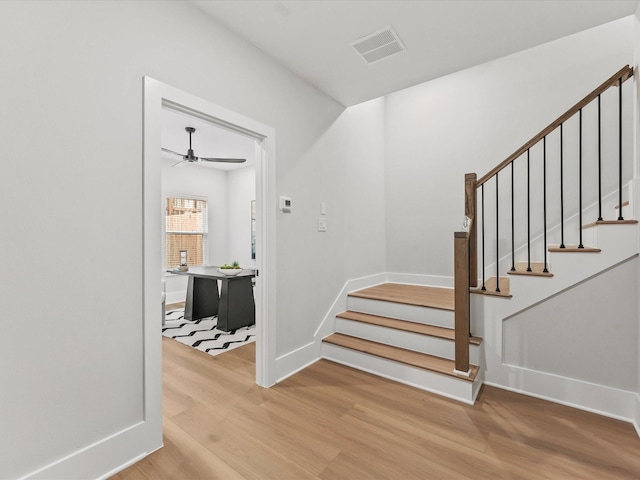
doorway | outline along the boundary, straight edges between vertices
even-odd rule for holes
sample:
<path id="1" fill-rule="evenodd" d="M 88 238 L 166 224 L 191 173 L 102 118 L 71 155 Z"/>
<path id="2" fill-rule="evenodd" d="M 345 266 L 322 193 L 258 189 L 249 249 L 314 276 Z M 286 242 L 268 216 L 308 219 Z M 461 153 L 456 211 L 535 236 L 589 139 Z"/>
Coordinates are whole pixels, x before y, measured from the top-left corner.
<path id="1" fill-rule="evenodd" d="M 162 393 L 161 340 L 163 277 L 162 238 L 161 137 L 162 109 L 169 109 L 231 131 L 255 140 L 255 234 L 255 266 L 257 273 L 255 288 L 256 318 L 256 384 L 267 387 L 275 384 L 275 291 L 274 273 L 270 267 L 275 262 L 275 197 L 273 193 L 275 186 L 275 129 L 203 99 L 145 76 L 144 81 L 143 156 L 143 277 L 144 403 L 145 419 L 154 435 L 162 435 L 161 397 Z"/>

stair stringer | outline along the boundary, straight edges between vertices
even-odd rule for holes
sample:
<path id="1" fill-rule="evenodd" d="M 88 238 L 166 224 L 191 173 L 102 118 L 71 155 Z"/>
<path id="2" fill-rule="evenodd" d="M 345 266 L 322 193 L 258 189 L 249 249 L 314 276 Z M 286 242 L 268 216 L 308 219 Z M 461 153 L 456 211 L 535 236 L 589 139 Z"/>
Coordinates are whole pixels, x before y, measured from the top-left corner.
<path id="1" fill-rule="evenodd" d="M 597 246 L 603 250 L 599 253 L 549 253 L 549 262 L 553 267 L 553 278 L 543 278 L 528 276 L 514 276 L 510 277 L 512 298 L 508 299 L 487 295 L 471 295 L 471 332 L 483 338 L 485 356 L 482 362 L 485 383 L 491 385 L 620 419 L 632 420 L 636 393 L 591 383 L 580 380 L 506 364 L 504 360 L 504 323 L 517 314 L 590 278 L 637 255 L 639 251 L 639 228 L 637 224 L 623 225 L 596 225 Z"/>

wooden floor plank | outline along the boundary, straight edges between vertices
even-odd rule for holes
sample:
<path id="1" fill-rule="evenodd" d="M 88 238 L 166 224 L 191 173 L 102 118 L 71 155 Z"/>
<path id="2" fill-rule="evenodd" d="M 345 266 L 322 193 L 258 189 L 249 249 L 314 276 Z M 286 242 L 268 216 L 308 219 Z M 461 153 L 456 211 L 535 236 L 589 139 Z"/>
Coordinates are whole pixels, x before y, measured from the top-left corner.
<path id="1" fill-rule="evenodd" d="M 453 288 L 435 287 L 390 283 L 386 283 L 349 293 L 349 296 L 376 300 L 387 301 L 405 304 L 448 310 L 454 310 L 454 292 Z"/>
<path id="2" fill-rule="evenodd" d="M 631 424 L 546 401 L 487 386 L 482 388 L 475 405 L 471 406 L 328 361 L 321 360 L 267 390 L 255 385 L 255 368 L 247 368 L 247 359 L 255 355 L 255 345 L 251 344 L 214 357 L 200 355 L 198 351 L 169 339 L 163 339 L 163 367 L 173 374 L 165 377 L 165 397 L 170 396 L 172 417 L 164 420 L 164 447 L 111 478 L 118 480 L 277 479 L 281 480 L 322 479 L 422 480 L 427 479 L 468 480 L 475 479 L 557 479 L 564 478 L 637 480 L 640 469 L 640 440 Z"/>

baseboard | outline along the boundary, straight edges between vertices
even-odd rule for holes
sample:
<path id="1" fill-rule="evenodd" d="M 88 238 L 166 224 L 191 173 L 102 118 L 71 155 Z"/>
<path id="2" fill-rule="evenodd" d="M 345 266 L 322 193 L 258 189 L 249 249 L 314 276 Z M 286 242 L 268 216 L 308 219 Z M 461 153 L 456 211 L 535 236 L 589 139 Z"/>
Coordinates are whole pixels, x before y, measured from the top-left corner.
<path id="1" fill-rule="evenodd" d="M 165 304 L 169 305 L 175 303 L 184 302 L 186 297 L 186 289 L 185 291 L 173 292 L 167 292 L 166 295 Z"/>
<path id="2" fill-rule="evenodd" d="M 347 281 L 331 306 L 320 324 L 314 334 L 314 341 L 319 342 L 325 337 L 335 332 L 335 321 L 336 315 L 346 310 L 347 306 L 347 299 L 349 292 L 369 287 L 383 283 L 388 280 L 386 274 L 376 274 Z"/>
<path id="3" fill-rule="evenodd" d="M 453 288 L 454 277 L 416 274 L 398 273 L 391 272 L 386 274 L 387 281 L 394 283 L 399 283 L 426 286 Z"/>
<path id="4" fill-rule="evenodd" d="M 634 415 L 632 423 L 635 429 L 638 436 L 640 437 L 640 394 L 635 394 L 634 405 Z"/>
<path id="5" fill-rule="evenodd" d="M 320 359 L 320 343 L 313 341 L 293 351 L 279 357 L 275 360 L 276 383 L 280 382 L 300 371 L 306 368 Z"/>
<path id="6" fill-rule="evenodd" d="M 162 436 L 151 438 L 154 434 L 149 427 L 148 422 L 141 422 L 94 443 L 65 457 L 61 458 L 20 478 L 20 480 L 33 480 L 58 479 L 73 480 L 106 479 L 162 447 Z"/>
<path id="7" fill-rule="evenodd" d="M 129 467 L 142 460 L 146 457 L 153 452 L 144 452 L 143 454 L 139 455 L 120 465 L 98 478 L 98 480 L 106 480 L 119 473 L 123 471 Z"/>
<path id="8" fill-rule="evenodd" d="M 640 406 L 636 393 L 542 372 L 516 367 L 508 367 L 510 371 L 507 375 L 510 380 L 510 384 L 505 384 L 491 380 L 490 372 L 485 372 L 485 384 L 491 386 L 564 405 L 626 422 L 634 422 L 634 410 L 640 413 Z"/>

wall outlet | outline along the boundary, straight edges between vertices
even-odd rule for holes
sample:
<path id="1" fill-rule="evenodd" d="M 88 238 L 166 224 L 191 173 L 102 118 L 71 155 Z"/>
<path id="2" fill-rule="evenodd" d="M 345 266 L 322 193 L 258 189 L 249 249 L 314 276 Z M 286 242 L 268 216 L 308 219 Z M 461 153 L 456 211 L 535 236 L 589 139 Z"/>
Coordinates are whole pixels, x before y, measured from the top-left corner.
<path id="1" fill-rule="evenodd" d="M 318 231 L 321 232 L 325 232 L 327 231 L 327 227 L 326 218 L 318 218 Z"/>

